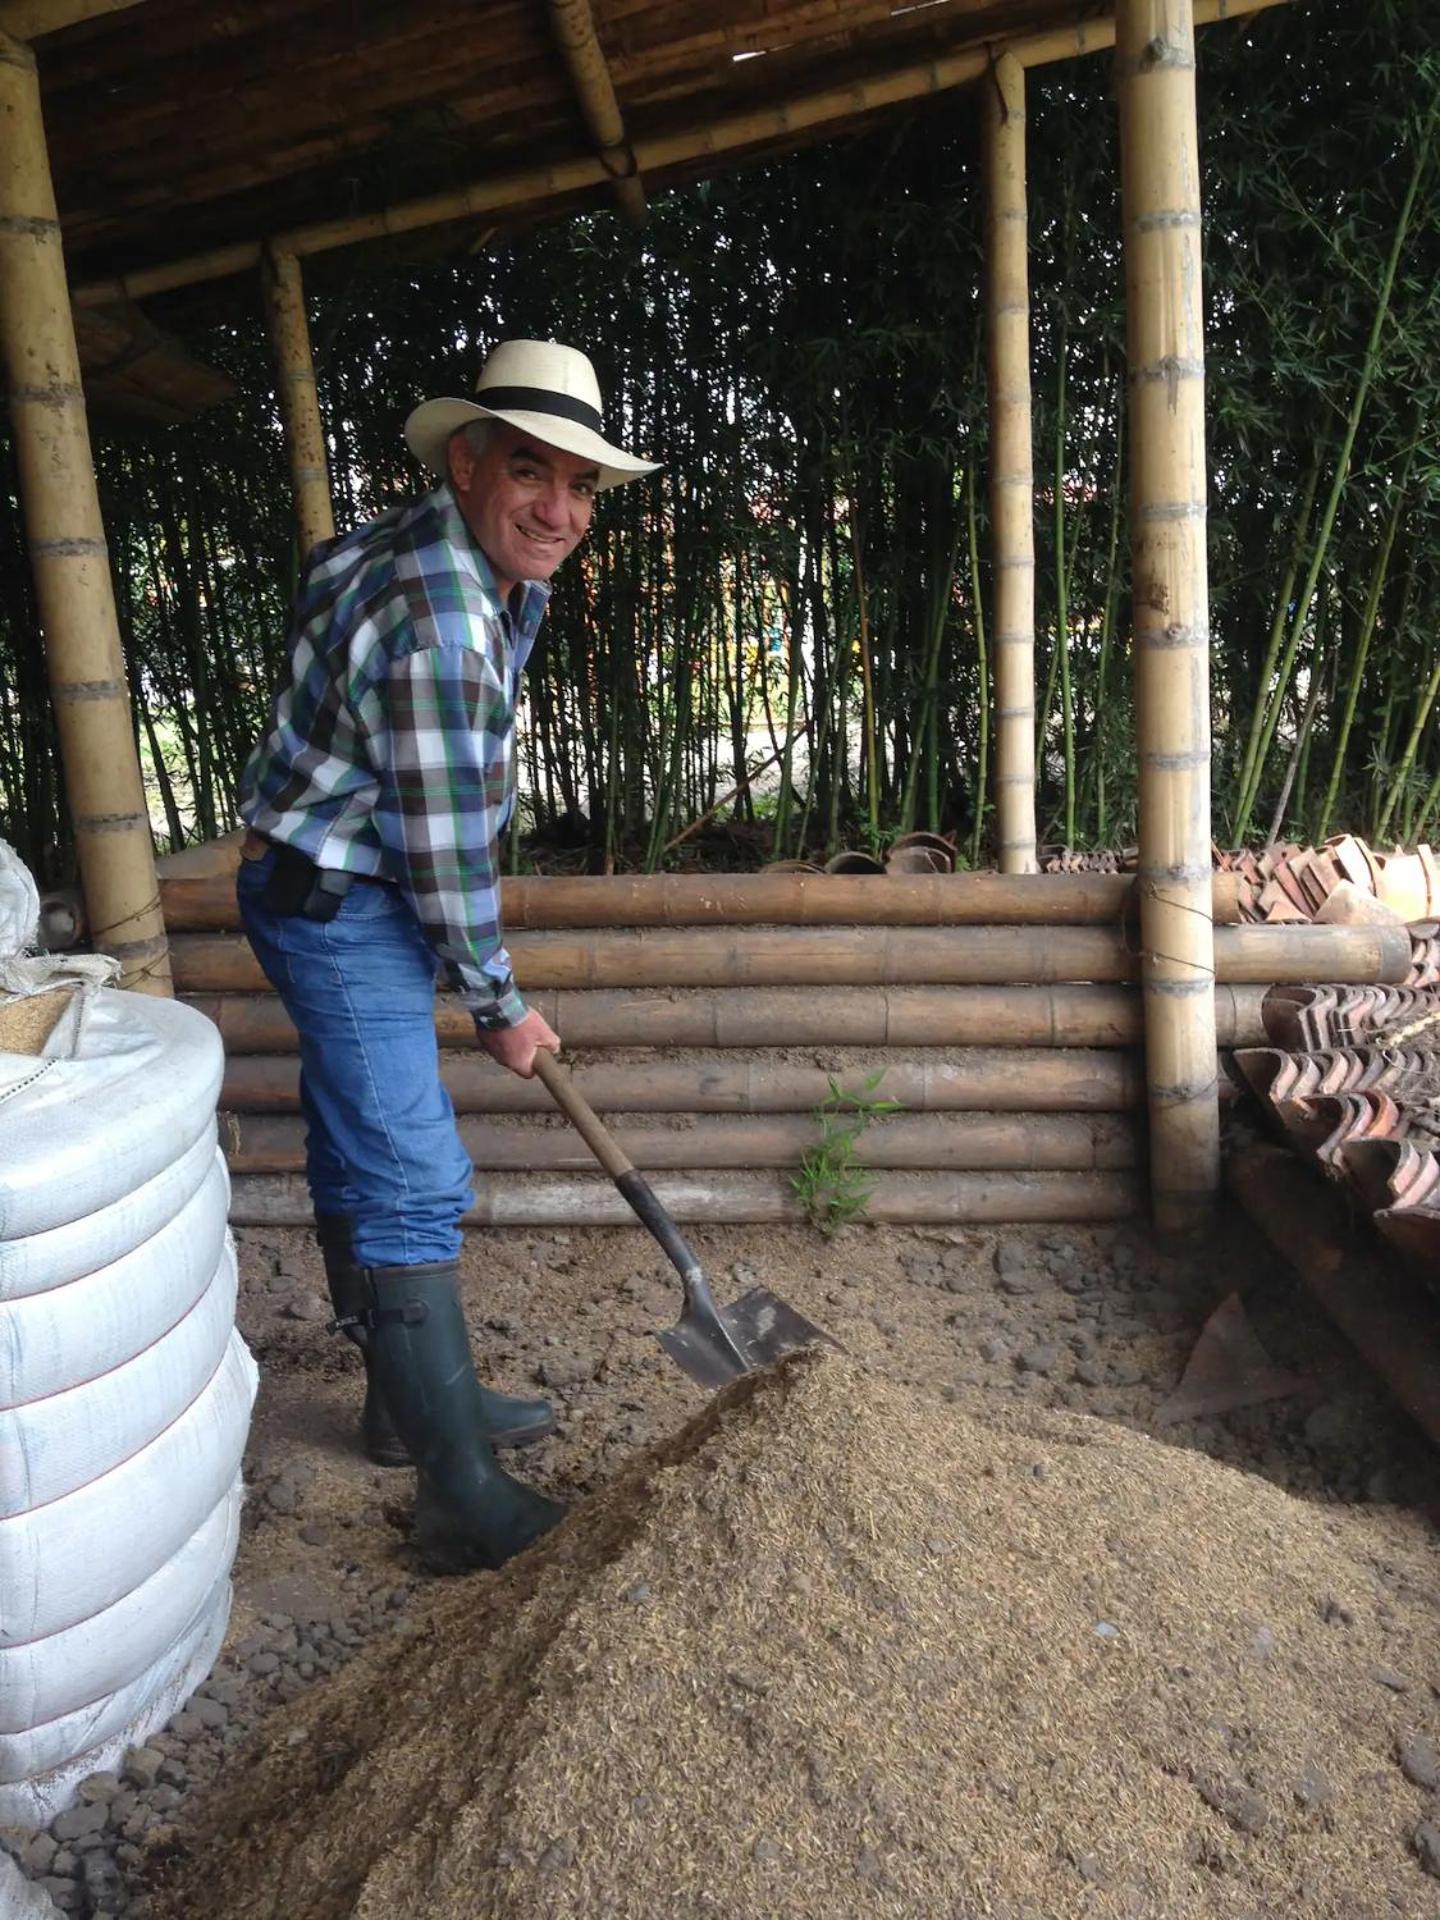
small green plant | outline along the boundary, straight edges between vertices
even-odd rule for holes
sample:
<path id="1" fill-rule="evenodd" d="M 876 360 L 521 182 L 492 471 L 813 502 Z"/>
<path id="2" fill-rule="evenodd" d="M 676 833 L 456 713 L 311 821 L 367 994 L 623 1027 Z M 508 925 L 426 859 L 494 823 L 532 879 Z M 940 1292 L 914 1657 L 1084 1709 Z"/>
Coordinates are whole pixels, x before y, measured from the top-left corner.
<path id="1" fill-rule="evenodd" d="M 812 1223 L 827 1237 L 865 1214 L 874 1183 L 857 1150 L 860 1139 L 873 1121 L 900 1110 L 899 1101 L 871 1098 L 883 1077 L 883 1068 L 868 1076 L 857 1093 L 842 1088 L 834 1076 L 829 1076 L 829 1095 L 814 1112 L 821 1129 L 820 1141 L 807 1152 L 791 1184 Z"/>

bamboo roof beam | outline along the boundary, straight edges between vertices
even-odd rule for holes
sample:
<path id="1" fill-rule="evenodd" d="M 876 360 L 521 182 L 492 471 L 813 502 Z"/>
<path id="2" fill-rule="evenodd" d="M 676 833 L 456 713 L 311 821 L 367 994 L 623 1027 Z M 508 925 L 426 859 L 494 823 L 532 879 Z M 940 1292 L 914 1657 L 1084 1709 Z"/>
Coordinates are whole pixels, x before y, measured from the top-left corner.
<path id="1" fill-rule="evenodd" d="M 1129 394 L 1133 616 L 1139 792 L 1141 979 L 1145 1019 L 1152 1206 L 1158 1231 L 1181 1238 L 1199 1237 L 1218 1198 L 1221 1177 L 1214 993 L 1217 952 L 1211 897 L 1210 717 L 1201 227 L 1194 41 L 1190 0 L 1119 0 L 1116 72 L 1120 122 Z"/>
<path id="2" fill-rule="evenodd" d="M 851 83 L 813 91 L 786 103 L 753 108 L 710 123 L 633 141 L 636 170 L 643 175 L 711 160 L 755 146 L 846 123 L 858 115 L 968 84 L 987 74 L 996 58 L 1008 53 L 1026 68 L 1102 51 L 1115 44 L 1115 20 L 1104 20 L 962 51 Z M 511 212 L 608 184 L 612 177 L 601 158 L 588 155 L 550 165 L 518 169 L 375 212 L 303 226 L 273 236 L 272 245 L 302 258 L 350 245 L 392 237 L 452 221 Z M 71 297 L 79 304 L 89 305 L 150 295 L 250 271 L 260 263 L 263 245 L 258 239 L 232 243 L 127 274 L 78 286 Z M 1288 4 L 1290 0 L 1194 0 L 1197 25 L 1232 19 Z"/>
<path id="3" fill-rule="evenodd" d="M 635 227 L 644 226 L 648 216 L 644 190 L 626 133 L 608 64 L 596 33 L 590 0 L 548 0 L 549 17 L 590 135 L 599 151 L 599 158 L 611 176 L 613 193 L 626 219 Z"/>
<path id="4" fill-rule="evenodd" d="M 129 10 L 142 0 L 0 0 L 0 31 L 20 40 L 29 41 L 103 15 Z"/>
<path id="5" fill-rule="evenodd" d="M 262 287 L 277 371 L 277 388 L 290 467 L 299 556 L 302 562 L 318 543 L 334 538 L 335 528 L 323 423 L 320 415 L 300 264 L 295 255 L 270 248 L 262 265 Z"/>
<path id="6" fill-rule="evenodd" d="M 985 283 L 990 482 L 994 588 L 995 796 L 998 865 L 1003 874 L 1032 874 L 1037 872 L 1035 794 L 1035 632 L 1034 485 L 1032 449 L 1024 69 L 1011 53 L 1000 55 L 984 88 Z"/>
<path id="7" fill-rule="evenodd" d="M 169 964 L 149 820 L 94 469 L 34 56 L 27 46 L 0 33 L 0 364 L 8 389 L 24 522 L 88 921 L 96 947 L 120 960 L 122 985 L 161 996 L 170 993 Z"/>

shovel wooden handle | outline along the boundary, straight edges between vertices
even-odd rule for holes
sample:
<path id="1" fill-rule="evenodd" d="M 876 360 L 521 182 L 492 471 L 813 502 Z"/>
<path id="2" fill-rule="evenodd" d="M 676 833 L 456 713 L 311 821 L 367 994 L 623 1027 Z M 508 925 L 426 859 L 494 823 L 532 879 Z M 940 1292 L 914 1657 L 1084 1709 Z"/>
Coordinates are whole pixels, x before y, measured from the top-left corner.
<path id="1" fill-rule="evenodd" d="M 633 1164 L 575 1086 L 568 1070 L 561 1066 L 553 1052 L 547 1048 L 539 1048 L 534 1056 L 534 1070 L 556 1102 L 579 1133 L 606 1172 L 616 1181 L 635 1171 Z"/>
<path id="2" fill-rule="evenodd" d="M 536 1051 L 534 1070 L 612 1180 L 637 1217 L 661 1247 L 683 1282 L 687 1304 L 716 1312 L 698 1260 L 660 1200 L 577 1089 L 569 1073 L 547 1048 Z"/>

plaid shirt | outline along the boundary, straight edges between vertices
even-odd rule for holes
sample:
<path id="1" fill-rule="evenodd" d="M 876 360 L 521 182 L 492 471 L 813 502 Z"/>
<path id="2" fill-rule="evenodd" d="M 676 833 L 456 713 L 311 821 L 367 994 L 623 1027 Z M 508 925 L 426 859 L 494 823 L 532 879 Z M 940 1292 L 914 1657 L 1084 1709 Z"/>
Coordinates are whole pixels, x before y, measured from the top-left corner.
<path id="1" fill-rule="evenodd" d="M 442 962 L 442 972 L 484 1030 L 517 1024 L 526 1014 L 503 945 L 495 845 L 513 804 L 513 725 L 519 680 L 544 613 L 550 590 L 538 582 L 521 583 L 514 612 L 500 600 L 488 561 L 472 537 L 447 484 L 418 500 L 314 550 L 306 566 L 297 601 L 288 680 L 278 693 L 271 723 L 241 777 L 240 812 L 247 823 L 271 839 L 296 847 L 321 866 L 394 881 L 410 903 Z"/>

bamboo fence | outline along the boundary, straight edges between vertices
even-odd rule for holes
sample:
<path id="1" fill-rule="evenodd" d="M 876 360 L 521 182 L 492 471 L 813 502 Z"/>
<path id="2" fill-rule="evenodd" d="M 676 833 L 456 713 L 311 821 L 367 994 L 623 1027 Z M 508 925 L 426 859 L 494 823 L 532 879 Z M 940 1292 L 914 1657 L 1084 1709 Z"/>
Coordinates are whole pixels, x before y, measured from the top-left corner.
<path id="1" fill-rule="evenodd" d="M 891 1174 L 877 1175 L 866 1209 L 867 1218 L 878 1223 L 917 1224 L 1102 1223 L 1133 1216 L 1141 1200 L 1134 1175 L 1118 1172 Z M 634 1224 L 633 1215 L 610 1181 L 602 1179 L 530 1177 L 508 1174 L 500 1179 L 477 1178 L 476 1204 L 465 1220 L 469 1227 L 550 1228 Z M 807 1216 L 784 1174 L 661 1175 L 649 1183 L 673 1218 L 682 1224 L 799 1224 Z M 232 1219 L 237 1226 L 308 1226 L 312 1216 L 304 1181 L 297 1175 L 237 1175 L 232 1184 Z"/>
<path id="2" fill-rule="evenodd" d="M 581 1092 L 615 1124 L 621 1144 L 690 1222 L 785 1221 L 801 1217 L 792 1181 L 823 1136 L 822 1111 L 837 1093 L 898 1104 L 864 1128 L 859 1155 L 876 1183 L 868 1217 L 896 1221 L 1092 1220 L 1122 1217 L 1137 1206 L 1146 1147 L 1142 1001 L 1127 927 L 1131 883 L 1111 875 L 871 878 L 725 875 L 507 882 L 506 911 L 528 923 L 506 939 L 531 1003 L 561 1032 Z M 174 936 L 177 976 L 190 1001 L 218 1023 L 228 1051 L 222 1098 L 237 1221 L 283 1225 L 305 1219 L 299 1042 L 276 996 L 267 990 L 233 924 L 233 844 L 192 850 L 163 864 L 166 906 L 190 931 Z M 440 1069 L 479 1182 L 475 1224 L 604 1224 L 627 1217 L 538 1082 L 508 1075 L 474 1047 L 470 1017 L 452 995 L 439 995 L 435 1020 Z M 1262 1044 L 1261 1000 L 1277 979 L 1400 979 L 1411 962 L 1405 929 L 1222 926 L 1216 1031 L 1222 1046 Z M 975 925 L 998 906 L 1037 921 Z M 876 924 L 887 899 L 914 924 Z M 759 913 L 792 915 L 802 924 L 755 924 Z M 835 922 L 836 913 L 859 910 L 872 924 Z M 1228 1082 L 1211 1056 L 1212 1098 Z"/>
<path id="3" fill-rule="evenodd" d="M 1123 930 L 1100 927 L 988 927 L 958 928 L 756 928 L 539 930 L 506 936 L 518 985 L 526 992 L 630 988 L 944 985 L 1110 983 L 1139 979 L 1143 962 Z M 1214 964 L 1221 985 L 1403 982 L 1411 966 L 1411 943 L 1406 927 L 1230 926 L 1214 930 Z M 237 935 L 175 935 L 170 950 L 177 991 L 195 995 L 266 991 L 267 984 L 247 942 Z M 1211 1066 L 1214 1058 L 1214 1013 L 1209 1016 Z"/>
<path id="4" fill-rule="evenodd" d="M 1090 873 L 1014 875 L 979 873 L 860 876 L 787 872 L 750 874 L 664 874 L 503 879 L 503 921 L 510 930 L 753 925 L 919 927 L 999 926 L 1115 926 L 1135 910 L 1134 876 Z M 231 838 L 166 860 L 164 891 L 166 923 L 172 933 L 230 931 L 239 927 L 233 880 L 237 844 Z M 1240 924 L 1240 880 L 1236 874 L 1215 874 L 1211 893 L 1217 923 Z"/>
<path id="5" fill-rule="evenodd" d="M 636 1045 L 692 1049 L 828 1047 L 842 1035 L 846 1045 L 873 1048 L 911 1047 L 1096 1048 L 1138 1046 L 1144 1038 L 1140 999 L 1129 987 L 1075 984 L 1052 986 L 832 988 L 820 996 L 806 989 L 599 989 L 530 993 L 528 1002 L 576 1050 L 603 1050 Z M 296 1033 L 277 996 L 259 992 L 186 997 L 219 1027 L 228 1055 L 294 1052 Z M 1217 1039 L 1224 1048 L 1262 1047 L 1267 1039 L 1261 1014 L 1264 986 L 1217 987 Z M 468 1047 L 474 1024 L 458 997 L 441 993 L 436 1002 L 436 1041 L 443 1049 Z"/>

